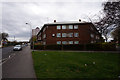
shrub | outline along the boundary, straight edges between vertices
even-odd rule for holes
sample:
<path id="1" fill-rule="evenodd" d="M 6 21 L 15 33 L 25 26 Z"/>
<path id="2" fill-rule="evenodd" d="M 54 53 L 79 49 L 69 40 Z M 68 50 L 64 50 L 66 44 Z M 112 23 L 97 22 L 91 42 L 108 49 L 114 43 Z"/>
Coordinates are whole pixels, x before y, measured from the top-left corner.
<path id="1" fill-rule="evenodd" d="M 34 49 L 39 50 L 81 50 L 94 51 L 115 51 L 116 49 L 116 44 L 114 43 L 91 43 L 87 44 L 80 44 L 66 45 L 34 45 Z"/>
<path id="2" fill-rule="evenodd" d="M 77 45 L 79 44 L 73 44 L 75 45 L 63 45 L 63 50 L 84 50 L 84 45 L 82 44 Z"/>
<path id="3" fill-rule="evenodd" d="M 114 43 L 102 43 L 102 50 L 105 51 L 112 51 L 116 50 L 116 44 Z"/>
<path id="4" fill-rule="evenodd" d="M 88 43 L 90 44 L 86 44 L 86 50 L 91 50 L 98 51 L 102 50 L 102 48 L 101 43 Z"/>
<path id="5" fill-rule="evenodd" d="M 34 45 L 34 49 L 39 50 L 44 50 L 44 45 Z"/>
<path id="6" fill-rule="evenodd" d="M 62 45 L 46 45 L 45 48 L 47 50 L 61 50 L 62 49 Z"/>

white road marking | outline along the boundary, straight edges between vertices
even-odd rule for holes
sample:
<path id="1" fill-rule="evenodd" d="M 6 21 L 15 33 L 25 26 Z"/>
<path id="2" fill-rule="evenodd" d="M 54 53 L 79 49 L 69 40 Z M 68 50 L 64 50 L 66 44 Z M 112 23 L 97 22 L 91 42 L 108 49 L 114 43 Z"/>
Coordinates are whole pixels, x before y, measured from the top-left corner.
<path id="1" fill-rule="evenodd" d="M 15 53 L 8 56 L 10 57 L 7 58 L 3 58 L 5 59 L 0 60 L 0 66 L 6 62 L 10 59 L 15 56 Z"/>

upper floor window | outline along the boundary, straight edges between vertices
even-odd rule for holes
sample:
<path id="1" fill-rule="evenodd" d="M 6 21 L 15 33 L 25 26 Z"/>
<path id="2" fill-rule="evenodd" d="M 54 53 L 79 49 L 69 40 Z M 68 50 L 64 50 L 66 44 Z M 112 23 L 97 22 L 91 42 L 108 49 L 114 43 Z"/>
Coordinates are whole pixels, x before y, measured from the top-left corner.
<path id="1" fill-rule="evenodd" d="M 62 25 L 62 29 L 66 29 L 66 25 Z"/>
<path id="2" fill-rule="evenodd" d="M 79 41 L 74 41 L 74 44 L 79 44 Z"/>
<path id="3" fill-rule="evenodd" d="M 57 33 L 57 37 L 61 37 L 61 33 Z"/>
<path id="4" fill-rule="evenodd" d="M 74 37 L 78 37 L 79 35 L 79 33 L 74 33 Z"/>
<path id="5" fill-rule="evenodd" d="M 73 41 L 69 41 L 69 44 L 73 44 Z"/>
<path id="6" fill-rule="evenodd" d="M 45 35 L 44 33 L 43 38 L 46 38 L 46 34 Z"/>
<path id="7" fill-rule="evenodd" d="M 61 44 L 61 41 L 57 41 L 57 44 Z"/>
<path id="8" fill-rule="evenodd" d="M 67 41 L 62 41 L 62 44 L 67 44 Z"/>
<path id="9" fill-rule="evenodd" d="M 73 29 L 73 25 L 72 25 L 67 26 L 70 27 L 67 29 Z"/>
<path id="10" fill-rule="evenodd" d="M 57 29 L 61 29 L 61 26 L 59 25 L 57 25 Z"/>
<path id="11" fill-rule="evenodd" d="M 73 33 L 68 33 L 68 37 L 73 37 Z"/>
<path id="12" fill-rule="evenodd" d="M 78 29 L 78 25 L 74 25 L 74 29 Z"/>
<path id="13" fill-rule="evenodd" d="M 46 29 L 45 27 L 43 30 L 43 33 Z"/>
<path id="14" fill-rule="evenodd" d="M 91 38 L 94 38 L 94 34 L 90 34 Z"/>
<path id="15" fill-rule="evenodd" d="M 62 33 L 62 37 L 67 37 L 67 34 L 66 33 Z"/>
<path id="16" fill-rule="evenodd" d="M 57 44 L 61 44 L 61 41 L 57 41 Z"/>

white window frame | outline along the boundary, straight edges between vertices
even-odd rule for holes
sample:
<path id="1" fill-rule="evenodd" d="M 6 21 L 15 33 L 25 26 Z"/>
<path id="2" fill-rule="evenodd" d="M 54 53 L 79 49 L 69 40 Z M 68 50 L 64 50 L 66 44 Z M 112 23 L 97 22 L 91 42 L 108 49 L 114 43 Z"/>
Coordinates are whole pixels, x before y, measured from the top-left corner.
<path id="1" fill-rule="evenodd" d="M 78 29 L 78 25 L 74 25 L 74 29 Z"/>
<path id="2" fill-rule="evenodd" d="M 59 25 L 57 25 L 57 29 L 61 29 L 61 26 Z"/>
<path id="3" fill-rule="evenodd" d="M 61 41 L 57 41 L 57 44 L 61 44 Z"/>
<path id="4" fill-rule="evenodd" d="M 67 41 L 62 41 L 62 44 L 67 44 Z"/>
<path id="5" fill-rule="evenodd" d="M 43 32 L 45 32 L 46 28 L 45 29 L 44 27 Z"/>
<path id="6" fill-rule="evenodd" d="M 62 29 L 67 29 L 66 25 L 62 25 Z"/>
<path id="7" fill-rule="evenodd" d="M 74 44 L 79 44 L 79 41 L 74 41 Z"/>
<path id="8" fill-rule="evenodd" d="M 73 44 L 73 41 L 70 41 L 67 43 L 72 44 Z"/>
<path id="9" fill-rule="evenodd" d="M 46 34 L 44 34 L 43 37 L 43 39 L 46 38 Z"/>
<path id="10" fill-rule="evenodd" d="M 74 33 L 74 37 L 79 37 L 79 33 Z"/>
<path id="11" fill-rule="evenodd" d="M 62 33 L 62 37 L 67 37 L 67 33 Z"/>
<path id="12" fill-rule="evenodd" d="M 46 42 L 43 42 L 43 45 L 46 45 Z"/>
<path id="13" fill-rule="evenodd" d="M 73 29 L 73 25 L 69 25 L 68 28 L 69 29 Z"/>
<path id="14" fill-rule="evenodd" d="M 74 37 L 73 36 L 73 33 L 68 33 L 68 37 Z M 72 36 L 71 36 L 71 35 L 72 35 Z"/>
<path id="15" fill-rule="evenodd" d="M 57 37 L 61 37 L 61 33 L 57 33 Z"/>
<path id="16" fill-rule="evenodd" d="M 90 34 L 91 38 L 94 38 L 94 34 Z"/>

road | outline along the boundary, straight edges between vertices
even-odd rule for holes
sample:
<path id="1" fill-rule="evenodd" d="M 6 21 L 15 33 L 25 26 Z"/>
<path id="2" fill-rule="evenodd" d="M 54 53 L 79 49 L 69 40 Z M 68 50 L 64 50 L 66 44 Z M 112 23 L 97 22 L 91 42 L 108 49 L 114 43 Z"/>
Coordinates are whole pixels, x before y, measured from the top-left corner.
<path id="1" fill-rule="evenodd" d="M 9 51 L 11 52 L 10 55 L 12 56 L 9 57 L 3 62 L 2 67 L 2 78 L 36 78 L 33 66 L 33 63 L 31 51 L 29 46 L 25 47 L 24 47 L 22 51 Z M 8 49 L 8 50 L 12 50 L 10 49 L 12 48 Z"/>
<path id="2" fill-rule="evenodd" d="M 9 47 L 2 48 L 2 59 L 8 58 L 13 52 L 13 46 L 9 46 Z"/>

